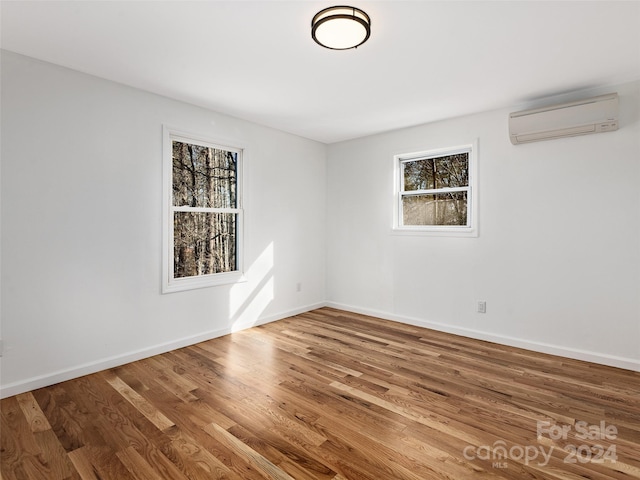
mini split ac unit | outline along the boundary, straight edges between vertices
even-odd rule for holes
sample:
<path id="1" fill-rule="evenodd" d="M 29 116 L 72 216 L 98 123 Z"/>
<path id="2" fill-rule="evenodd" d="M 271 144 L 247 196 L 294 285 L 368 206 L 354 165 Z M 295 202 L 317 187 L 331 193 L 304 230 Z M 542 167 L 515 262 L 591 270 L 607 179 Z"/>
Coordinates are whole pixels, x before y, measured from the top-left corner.
<path id="1" fill-rule="evenodd" d="M 618 93 L 613 93 L 568 103 L 560 104 L 547 107 L 511 113 L 509 120 L 509 131 L 511 143 L 515 145 L 519 144 L 565 137 L 618 130 Z"/>

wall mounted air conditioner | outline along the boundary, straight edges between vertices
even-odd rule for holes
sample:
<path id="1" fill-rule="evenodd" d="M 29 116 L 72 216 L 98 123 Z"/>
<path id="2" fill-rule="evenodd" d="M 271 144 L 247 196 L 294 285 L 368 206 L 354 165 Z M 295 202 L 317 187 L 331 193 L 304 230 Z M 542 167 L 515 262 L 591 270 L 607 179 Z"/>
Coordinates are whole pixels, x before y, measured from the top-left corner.
<path id="1" fill-rule="evenodd" d="M 509 131 L 511 143 L 515 145 L 519 144 L 579 135 L 618 130 L 618 108 L 619 104 L 617 92 L 587 99 L 540 108 L 512 113 L 509 118 Z"/>

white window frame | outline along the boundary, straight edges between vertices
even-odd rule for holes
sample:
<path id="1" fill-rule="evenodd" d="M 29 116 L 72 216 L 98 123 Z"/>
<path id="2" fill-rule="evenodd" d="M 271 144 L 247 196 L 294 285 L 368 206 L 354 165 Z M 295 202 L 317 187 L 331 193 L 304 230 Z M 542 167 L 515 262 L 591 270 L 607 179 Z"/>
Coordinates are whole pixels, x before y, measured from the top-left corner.
<path id="1" fill-rule="evenodd" d="M 393 226 L 392 230 L 394 234 L 408 235 L 478 237 L 478 190 L 477 185 L 478 151 L 478 143 L 477 139 L 470 143 L 462 145 L 394 155 L 394 193 Z M 403 205 L 402 198 L 408 195 L 404 190 L 403 164 L 410 161 L 448 156 L 468 152 L 469 170 L 469 187 L 433 189 L 429 190 L 412 191 L 410 195 L 442 193 L 457 191 L 467 191 L 467 225 L 403 225 Z"/>
<path id="2" fill-rule="evenodd" d="M 243 223 L 244 215 L 242 198 L 243 194 L 242 181 L 245 162 L 245 149 L 234 144 L 237 142 L 220 141 L 203 136 L 182 131 L 165 125 L 163 129 L 163 242 L 162 293 L 169 293 L 195 289 L 236 283 L 245 281 L 243 265 L 244 255 L 244 232 Z M 173 181 L 173 141 L 176 141 L 220 149 L 238 153 L 236 194 L 237 202 L 236 208 L 213 208 L 179 207 L 174 206 L 172 197 Z M 237 271 L 218 273 L 189 277 L 174 278 L 174 235 L 173 220 L 174 212 L 180 211 L 206 212 L 219 213 L 232 213 L 237 214 L 236 234 L 236 265 Z"/>

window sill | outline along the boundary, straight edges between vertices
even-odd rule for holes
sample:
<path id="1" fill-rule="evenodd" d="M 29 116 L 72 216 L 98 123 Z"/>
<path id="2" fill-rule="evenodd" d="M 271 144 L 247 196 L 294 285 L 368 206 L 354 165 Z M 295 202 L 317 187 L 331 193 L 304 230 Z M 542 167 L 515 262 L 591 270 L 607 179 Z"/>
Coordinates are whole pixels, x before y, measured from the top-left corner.
<path id="1" fill-rule="evenodd" d="M 212 287 L 225 285 L 229 285 L 246 282 L 247 281 L 242 272 L 236 271 L 232 272 L 215 274 L 196 277 L 191 277 L 175 279 L 169 281 L 163 284 L 162 289 L 162 294 Z"/>
<path id="2" fill-rule="evenodd" d="M 403 227 L 401 228 L 397 227 L 392 229 L 392 235 L 407 236 L 447 237 L 472 237 L 470 238 L 478 237 L 478 229 L 462 227 L 458 228 L 452 227 L 448 227 L 436 228 L 438 227 L 422 228 L 418 227 L 412 228 Z"/>

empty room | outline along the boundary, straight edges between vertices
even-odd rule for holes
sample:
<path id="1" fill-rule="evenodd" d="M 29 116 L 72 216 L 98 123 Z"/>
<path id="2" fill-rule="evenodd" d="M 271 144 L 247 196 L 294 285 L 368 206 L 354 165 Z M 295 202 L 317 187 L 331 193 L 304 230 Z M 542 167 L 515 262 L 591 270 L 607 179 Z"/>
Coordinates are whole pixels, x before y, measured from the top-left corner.
<path id="1" fill-rule="evenodd" d="M 0 6 L 0 479 L 95 480 L 229 480 L 640 479 L 640 1 L 365 1 L 346 4 L 313 0 L 281 1 L 1 1 Z"/>

